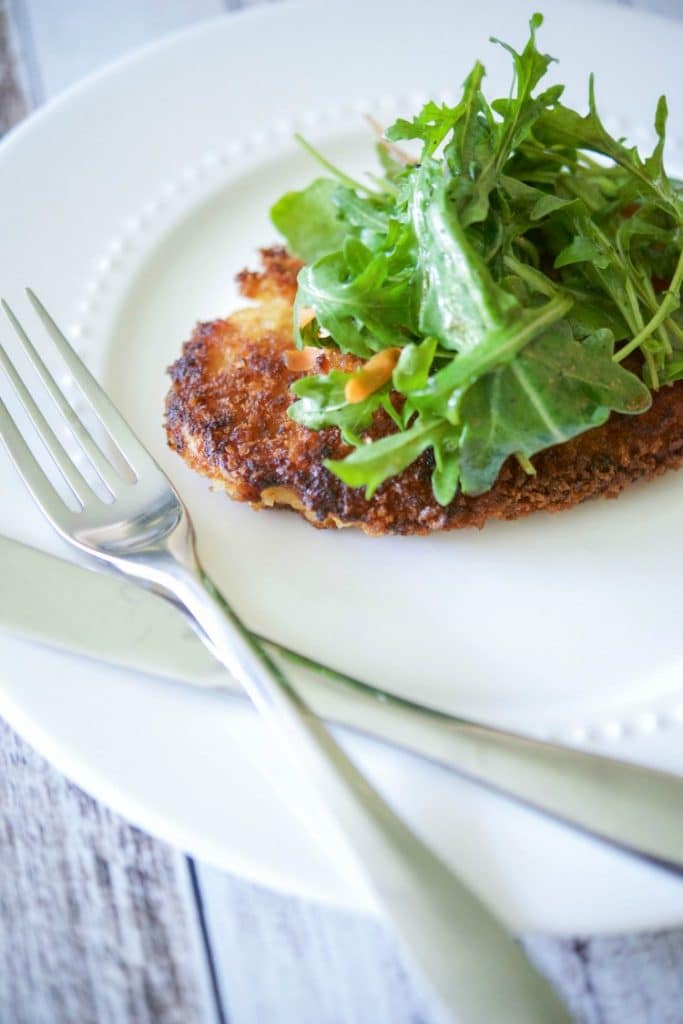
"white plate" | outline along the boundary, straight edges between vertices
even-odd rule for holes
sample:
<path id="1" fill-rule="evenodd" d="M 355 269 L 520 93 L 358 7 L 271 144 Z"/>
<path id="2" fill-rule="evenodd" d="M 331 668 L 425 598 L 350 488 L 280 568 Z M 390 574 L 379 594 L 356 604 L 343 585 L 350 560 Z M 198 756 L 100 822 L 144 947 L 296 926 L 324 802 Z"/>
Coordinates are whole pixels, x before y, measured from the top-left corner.
<path id="1" fill-rule="evenodd" d="M 316 170 L 291 141 L 297 128 L 354 172 L 372 164 L 372 143 L 361 114 L 371 112 L 383 122 L 415 109 L 424 93 L 452 94 L 477 56 L 486 59 L 489 91 L 507 89 L 510 61 L 486 41 L 491 33 L 521 45 L 532 6 L 480 1 L 464 17 L 445 1 L 365 5 L 355 16 L 347 4 L 289 5 L 207 23 L 135 55 L 80 85 L 13 133 L 0 148 L 3 291 L 23 309 L 21 286 L 29 281 L 64 323 L 131 422 L 175 479 L 194 516 L 206 564 L 251 625 L 308 653 L 418 699 L 682 770 L 683 646 L 680 640 L 680 557 L 677 553 L 683 477 L 672 475 L 608 503 L 589 504 L 570 513 L 431 538 L 371 540 L 352 531 L 316 532 L 291 513 L 257 513 L 212 494 L 165 447 L 161 421 L 165 373 L 196 320 L 224 315 L 235 297 L 230 280 L 273 237 L 267 206 L 285 189 L 307 181 Z M 253 716 L 239 704 L 6 641 L 1 650 L 0 709 L 22 733 L 76 781 L 146 828 L 219 865 L 297 891 L 354 906 L 366 905 L 359 885 L 341 882 L 337 869 L 273 796 L 264 774 L 289 787 Z M 413 824 L 518 928 L 577 932 L 662 925 L 683 919 L 683 886 L 412 758 L 354 740 L 363 767 Z M 658 92 L 668 91 L 672 109 L 670 164 L 683 171 L 683 109 L 679 89 L 683 28 L 618 9 L 549 4 L 540 46 L 559 56 L 571 103 L 584 103 L 587 71 L 598 69 L 598 97 L 611 125 L 645 143 Z M 41 521 L 3 455 L 0 461 L 0 531 L 67 556 L 67 552 Z"/>

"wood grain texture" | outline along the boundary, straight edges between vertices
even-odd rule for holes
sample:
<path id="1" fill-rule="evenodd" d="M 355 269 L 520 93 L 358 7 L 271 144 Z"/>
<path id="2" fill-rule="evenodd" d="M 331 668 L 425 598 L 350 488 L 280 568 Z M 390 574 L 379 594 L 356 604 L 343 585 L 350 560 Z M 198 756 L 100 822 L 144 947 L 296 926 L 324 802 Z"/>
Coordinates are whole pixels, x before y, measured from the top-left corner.
<path id="1" fill-rule="evenodd" d="M 31 105 L 28 96 L 28 86 L 21 65 L 17 30 L 11 17 L 7 0 L 0 0 L 0 136 L 14 124 L 26 116 Z"/>
<path id="2" fill-rule="evenodd" d="M 198 869 L 222 997 L 230 1024 L 433 1024 L 428 997 L 417 989 L 399 962 L 392 940 L 375 921 L 267 890 L 204 865 Z M 560 992 L 580 1024 L 683 1024 L 683 931 L 633 936 L 560 939 L 531 935 L 522 940 L 529 955 Z M 503 996 L 500 1023 L 505 1022 Z"/>
<path id="3" fill-rule="evenodd" d="M 562 994 L 580 1024 L 683 1024 L 683 932 L 679 930 L 649 934 L 592 938 L 585 937 L 562 940 L 539 936 L 525 938 L 524 945 L 530 957 Z"/>
<path id="4" fill-rule="evenodd" d="M 0 1021 L 19 1024 L 213 1024 L 215 1013 L 184 856 L 132 827 L 64 779 L 0 721 Z"/>
<path id="5" fill-rule="evenodd" d="M 680 0 L 618 0 L 618 2 L 628 7 L 662 15 L 671 18 L 681 20 L 683 17 L 683 5 Z"/>
<path id="6" fill-rule="evenodd" d="M 33 79 L 33 91 L 37 100 L 46 99 L 93 71 L 131 51 L 166 34 L 215 16 L 279 0 L 118 0 L 114 3 L 55 0 L 0 0 L 0 4 L 8 5 L 19 28 L 25 47 L 25 62 L 29 79 Z"/>
<path id="7" fill-rule="evenodd" d="M 427 1024 L 432 1021 L 427 995 L 417 990 L 413 979 L 408 977 L 396 954 L 393 943 L 376 921 L 350 913 L 324 907 L 234 878 L 214 868 L 199 865 L 198 871 L 222 1000 L 230 1024 Z"/>
<path id="8" fill-rule="evenodd" d="M 53 0 L 10 0 L 16 11 L 16 18 L 36 58 L 45 99 L 53 95 L 84 76 L 123 55 L 163 35 L 225 12 L 224 0 L 118 0 L 114 3 Z"/>

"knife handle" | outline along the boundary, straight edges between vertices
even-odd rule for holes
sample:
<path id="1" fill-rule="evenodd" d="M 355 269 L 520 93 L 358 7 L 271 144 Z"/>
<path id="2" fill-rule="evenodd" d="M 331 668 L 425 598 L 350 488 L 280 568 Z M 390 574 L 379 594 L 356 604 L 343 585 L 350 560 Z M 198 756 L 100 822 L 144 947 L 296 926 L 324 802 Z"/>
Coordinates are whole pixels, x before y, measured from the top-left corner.
<path id="1" fill-rule="evenodd" d="M 683 872 L 683 778 L 674 774 L 542 740 L 444 713 L 381 691 L 344 674 L 323 667 L 274 644 L 273 649 L 313 671 L 322 671 L 332 686 L 309 681 L 298 682 L 312 707 L 327 719 L 368 736 L 396 745 L 453 769 L 496 790 L 520 800 L 591 835 L 678 873 Z"/>

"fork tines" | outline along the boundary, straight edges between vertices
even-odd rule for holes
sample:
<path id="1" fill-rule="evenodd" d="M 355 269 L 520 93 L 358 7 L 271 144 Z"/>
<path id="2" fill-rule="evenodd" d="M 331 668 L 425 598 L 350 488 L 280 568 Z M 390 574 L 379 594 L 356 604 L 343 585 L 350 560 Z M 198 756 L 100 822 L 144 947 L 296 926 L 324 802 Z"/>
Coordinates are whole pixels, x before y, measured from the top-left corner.
<path id="1" fill-rule="evenodd" d="M 26 289 L 30 300 L 72 377 L 134 474 L 139 457 L 150 458 L 111 401 L 79 357 L 43 305 L 31 290 Z M 117 486 L 121 486 L 121 476 L 100 448 L 58 384 L 12 309 L 3 299 L 2 306 L 19 339 L 22 348 L 64 421 L 109 495 L 113 496 Z M 0 344 L 0 361 L 21 403 L 52 459 L 81 508 L 93 500 L 99 500 L 95 492 L 62 444 L 14 364 Z M 5 404 L 0 400 L 0 433 L 18 470 L 46 514 L 54 512 L 55 501 L 63 502 L 23 437 Z"/>

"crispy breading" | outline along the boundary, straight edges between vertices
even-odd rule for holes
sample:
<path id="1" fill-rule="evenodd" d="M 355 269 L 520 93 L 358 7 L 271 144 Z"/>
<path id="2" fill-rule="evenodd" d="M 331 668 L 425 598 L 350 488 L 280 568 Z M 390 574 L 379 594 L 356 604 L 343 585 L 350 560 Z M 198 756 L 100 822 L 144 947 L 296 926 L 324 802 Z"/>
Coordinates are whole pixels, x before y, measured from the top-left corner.
<path id="1" fill-rule="evenodd" d="M 527 475 L 514 458 L 507 460 L 493 489 L 475 498 L 458 494 L 446 508 L 436 503 L 431 490 L 432 455 L 429 450 L 398 476 L 385 482 L 368 502 L 362 489 L 350 488 L 323 467 L 324 458 L 342 459 L 350 450 L 335 427 L 315 432 L 288 419 L 287 408 L 293 399 L 289 386 L 303 374 L 288 369 L 285 352 L 292 349 L 292 306 L 300 263 L 278 248 L 262 250 L 263 272 L 244 271 L 238 278 L 243 294 L 257 303 L 222 320 L 200 324 L 169 371 L 173 382 L 167 399 L 166 426 L 169 444 L 191 467 L 224 488 L 230 496 L 258 507 L 292 506 L 318 528 L 356 526 L 370 534 L 419 534 L 468 526 L 482 527 L 488 519 L 512 520 L 538 510 L 561 511 L 595 496 L 615 497 L 632 481 L 651 478 L 683 463 L 683 382 L 659 390 L 648 413 L 632 417 L 614 414 L 606 424 L 534 457 L 536 476 Z M 335 367 L 348 372 L 359 365 L 357 358 L 324 348 L 309 373 L 324 373 Z M 378 413 L 371 435 L 378 438 L 396 429 L 383 411 Z"/>

